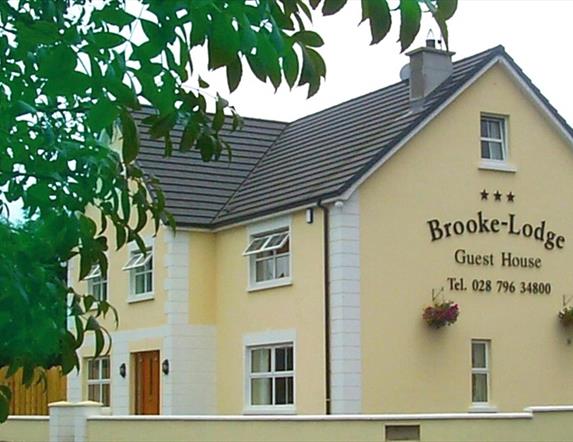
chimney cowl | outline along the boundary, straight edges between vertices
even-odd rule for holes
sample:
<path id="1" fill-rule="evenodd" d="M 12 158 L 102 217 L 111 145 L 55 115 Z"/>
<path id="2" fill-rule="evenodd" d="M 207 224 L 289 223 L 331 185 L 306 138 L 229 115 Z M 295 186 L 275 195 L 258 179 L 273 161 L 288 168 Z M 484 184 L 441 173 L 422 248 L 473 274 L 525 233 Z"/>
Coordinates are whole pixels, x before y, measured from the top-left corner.
<path id="1" fill-rule="evenodd" d="M 452 57 L 455 53 L 432 47 L 425 46 L 411 51 L 406 54 L 410 57 L 409 69 L 410 71 L 409 81 L 410 87 L 410 98 L 412 110 L 420 110 L 426 97 L 449 77 L 453 71 Z"/>

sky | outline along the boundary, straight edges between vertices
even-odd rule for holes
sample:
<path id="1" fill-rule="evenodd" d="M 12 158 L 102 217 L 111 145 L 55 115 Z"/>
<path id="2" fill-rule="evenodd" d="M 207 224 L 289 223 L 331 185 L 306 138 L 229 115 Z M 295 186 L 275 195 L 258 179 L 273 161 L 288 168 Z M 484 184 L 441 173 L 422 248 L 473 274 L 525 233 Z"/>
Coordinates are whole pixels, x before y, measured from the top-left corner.
<path id="1" fill-rule="evenodd" d="M 459 0 L 458 10 L 449 22 L 450 46 L 456 60 L 501 44 L 569 123 L 573 123 L 573 56 L 573 0 Z M 314 29 L 326 40 L 321 52 L 327 64 L 327 77 L 319 93 L 310 99 L 306 99 L 307 87 L 290 90 L 285 85 L 276 92 L 270 83 L 264 84 L 251 75 L 244 75 L 242 83 L 234 93 L 229 94 L 222 69 L 206 75 L 214 89 L 227 97 L 241 115 L 285 121 L 291 121 L 319 110 L 378 89 L 398 81 L 400 68 L 408 62 L 408 57 L 400 52 L 400 45 L 396 42 L 398 33 L 398 17 L 391 33 L 378 45 L 370 46 L 369 29 L 367 23 L 357 27 L 360 17 L 360 0 L 350 0 L 340 13 L 330 17 L 316 17 Z M 410 49 L 422 46 L 430 28 L 437 34 L 437 27 L 432 21 L 429 14 L 425 14 L 420 34 Z"/>

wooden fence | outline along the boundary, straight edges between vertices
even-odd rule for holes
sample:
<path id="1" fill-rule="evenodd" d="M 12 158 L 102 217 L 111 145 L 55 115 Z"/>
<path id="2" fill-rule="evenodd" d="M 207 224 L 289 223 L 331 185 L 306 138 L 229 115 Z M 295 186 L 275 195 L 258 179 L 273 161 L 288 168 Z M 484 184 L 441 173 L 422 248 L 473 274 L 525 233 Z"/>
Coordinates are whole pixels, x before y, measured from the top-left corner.
<path id="1" fill-rule="evenodd" d="M 46 372 L 46 376 L 47 382 L 32 383 L 29 387 L 25 387 L 22 383 L 22 371 L 17 372 L 13 377 L 6 379 L 4 375 L 5 371 L 0 372 L 0 384 L 8 385 L 12 391 L 12 396 L 10 410 L 10 415 L 48 415 L 48 403 L 66 400 L 66 377 L 62 376 L 59 368 L 52 368 Z"/>

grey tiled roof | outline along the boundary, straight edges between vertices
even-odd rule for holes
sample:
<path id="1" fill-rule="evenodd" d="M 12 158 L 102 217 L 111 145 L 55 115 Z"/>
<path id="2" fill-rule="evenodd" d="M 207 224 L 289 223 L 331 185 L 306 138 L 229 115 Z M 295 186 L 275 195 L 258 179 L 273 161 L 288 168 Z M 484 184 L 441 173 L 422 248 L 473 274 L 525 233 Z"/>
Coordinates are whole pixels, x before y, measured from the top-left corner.
<path id="1" fill-rule="evenodd" d="M 151 108 L 144 108 L 134 115 L 140 127 L 141 147 L 137 162 L 145 172 L 158 178 L 166 197 L 166 206 L 173 215 L 178 225 L 187 226 L 208 226 L 214 222 L 215 217 L 249 174 L 262 156 L 277 138 L 287 124 L 279 122 L 244 118 L 244 128 L 240 131 L 231 132 L 229 124 L 223 127 L 223 137 L 232 145 L 232 162 L 224 153 L 218 161 L 204 163 L 197 151 L 182 153 L 175 149 L 172 156 L 168 158 L 163 157 L 164 147 L 163 140 L 152 140 L 148 134 L 148 129 L 140 121 L 151 114 Z M 176 128 L 171 133 L 176 147 L 179 143 L 183 128 Z"/>
<path id="2" fill-rule="evenodd" d="M 142 129 L 142 151 L 139 164 L 149 173 L 158 177 L 166 194 L 168 208 L 174 215 L 178 225 L 213 228 L 313 203 L 340 195 L 368 171 L 406 137 L 439 106 L 450 97 L 495 57 L 502 54 L 573 136 L 572 131 L 501 46 L 499 46 L 454 63 L 453 74 L 425 99 L 422 111 L 410 112 L 408 81 L 403 81 L 297 120 L 289 124 L 246 118 L 244 130 L 225 134 L 233 149 L 233 162 L 202 163 L 198 155 L 175 153 L 172 158 L 163 159 L 161 142 L 152 142 Z M 175 131 L 175 139 L 180 135 L 180 131 Z"/>

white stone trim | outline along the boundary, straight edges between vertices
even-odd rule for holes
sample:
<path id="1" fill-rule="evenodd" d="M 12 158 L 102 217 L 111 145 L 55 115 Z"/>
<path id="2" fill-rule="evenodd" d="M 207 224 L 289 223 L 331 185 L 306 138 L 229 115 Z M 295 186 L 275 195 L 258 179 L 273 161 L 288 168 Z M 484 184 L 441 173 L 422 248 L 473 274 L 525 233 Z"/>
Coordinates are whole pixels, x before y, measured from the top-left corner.
<path id="1" fill-rule="evenodd" d="M 335 204 L 329 211 L 329 264 L 330 370 L 331 413 L 336 414 L 361 413 L 362 409 L 362 376 L 360 282 L 360 230 L 359 195 L 356 191 L 346 202 Z"/>
<path id="2" fill-rule="evenodd" d="M 101 415 L 101 404 L 96 402 L 87 401 L 75 403 L 63 401 L 49 404 L 49 442 L 87 442 L 87 421 L 89 417 L 93 417 Z"/>
<path id="3" fill-rule="evenodd" d="M 485 159 L 481 159 L 478 164 L 478 168 L 482 170 L 489 170 L 503 172 L 508 172 L 513 173 L 517 172 L 517 167 L 514 165 L 505 161 L 493 160 Z"/>
<path id="4" fill-rule="evenodd" d="M 573 412 L 573 405 L 551 405 L 553 406 L 547 405 L 549 406 L 533 406 L 523 409 L 527 412 L 537 413 L 550 412 Z"/>
<path id="5" fill-rule="evenodd" d="M 168 375 L 162 374 L 162 414 L 207 414 L 216 413 L 216 327 L 209 325 L 189 325 L 189 294 L 190 248 L 192 244 L 191 232 L 174 232 L 165 229 L 166 254 L 165 258 L 166 278 L 164 288 L 166 293 L 165 312 L 167 322 L 163 352 L 160 360 L 169 359 L 171 369 Z"/>
<path id="6" fill-rule="evenodd" d="M 523 412 L 513 412 L 489 414 L 455 413 L 402 414 L 357 415 L 260 415 L 256 416 L 250 415 L 228 415 L 196 416 L 192 415 L 184 416 L 97 416 L 89 417 L 88 420 L 133 421 L 252 421 L 354 421 L 424 421 L 447 420 L 497 420 L 530 419 L 534 418 L 534 412 L 525 411 Z"/>
<path id="7" fill-rule="evenodd" d="M 243 335 L 243 346 L 246 347 L 264 345 L 271 345 L 290 342 L 296 343 L 296 329 L 288 329 L 284 330 L 270 330 Z"/>

